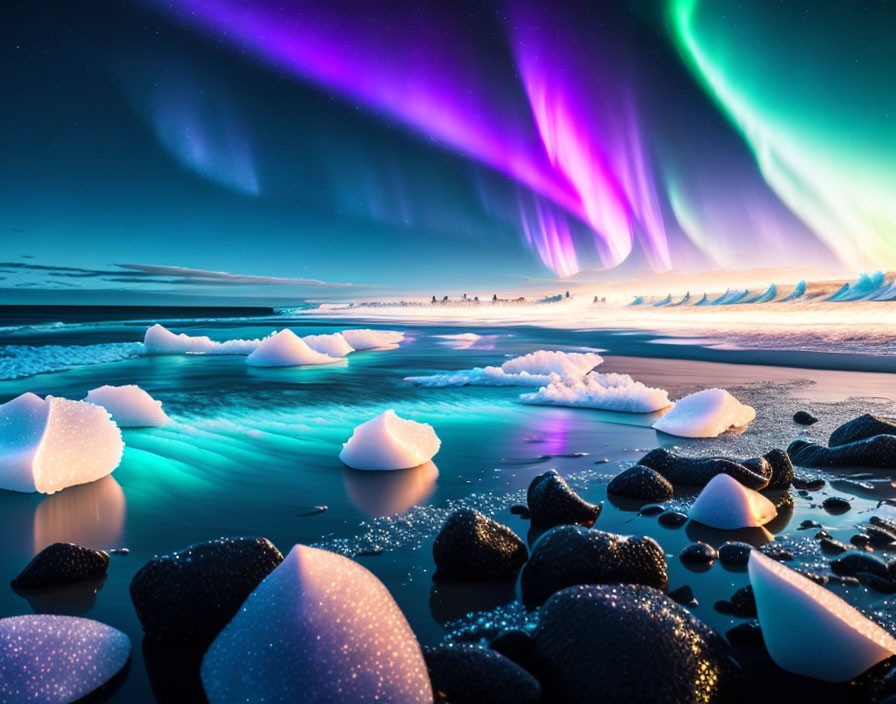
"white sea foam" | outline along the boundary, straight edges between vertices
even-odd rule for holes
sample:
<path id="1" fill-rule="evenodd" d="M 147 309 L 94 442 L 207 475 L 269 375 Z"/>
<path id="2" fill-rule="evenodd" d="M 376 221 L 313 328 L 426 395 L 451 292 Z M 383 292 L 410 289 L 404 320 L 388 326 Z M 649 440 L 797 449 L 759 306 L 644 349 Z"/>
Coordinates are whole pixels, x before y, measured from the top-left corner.
<path id="1" fill-rule="evenodd" d="M 520 400 L 525 403 L 540 405 L 552 405 L 591 408 L 614 411 L 637 413 L 650 413 L 669 406 L 671 402 L 666 391 L 662 389 L 649 387 L 625 374 L 604 374 L 592 372 L 580 379 L 576 378 L 556 379 L 536 392 L 521 395 Z"/>
<path id="2" fill-rule="evenodd" d="M 92 345 L 56 345 L 34 346 L 12 345 L 0 347 L 0 379 L 5 380 L 23 378 L 37 374 L 60 371 L 79 366 L 115 362 L 141 356 L 144 349 L 143 344 L 138 342 L 108 343 Z"/>

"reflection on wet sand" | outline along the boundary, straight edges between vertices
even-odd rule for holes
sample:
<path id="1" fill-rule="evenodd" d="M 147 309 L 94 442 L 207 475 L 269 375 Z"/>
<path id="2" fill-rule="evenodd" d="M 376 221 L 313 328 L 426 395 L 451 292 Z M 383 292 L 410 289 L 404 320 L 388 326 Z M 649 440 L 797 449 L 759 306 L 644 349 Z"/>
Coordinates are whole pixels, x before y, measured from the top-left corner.
<path id="1" fill-rule="evenodd" d="M 343 483 L 349 499 L 354 506 L 370 517 L 381 517 L 403 512 L 409 508 L 426 500 L 433 493 L 439 472 L 435 464 L 431 461 L 410 469 L 378 471 L 355 470 L 345 467 L 342 472 Z"/>
<path id="2" fill-rule="evenodd" d="M 126 501 L 123 489 L 111 475 L 91 483 L 71 487 L 42 499 L 34 512 L 33 549 L 35 553 L 56 542 L 71 542 L 97 549 L 109 549 L 120 545 L 124 528 Z"/>

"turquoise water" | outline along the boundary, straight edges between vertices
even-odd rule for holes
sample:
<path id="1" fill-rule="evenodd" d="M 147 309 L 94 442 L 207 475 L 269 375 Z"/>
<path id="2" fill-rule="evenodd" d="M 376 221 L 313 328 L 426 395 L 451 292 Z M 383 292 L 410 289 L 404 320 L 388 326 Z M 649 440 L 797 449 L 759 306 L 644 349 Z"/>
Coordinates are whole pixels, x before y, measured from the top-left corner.
<path id="1" fill-rule="evenodd" d="M 342 365 L 322 368 L 264 369 L 249 367 L 241 356 L 140 356 L 0 381 L 0 403 L 26 391 L 78 398 L 102 384 L 138 384 L 162 402 L 173 422 L 163 428 L 123 430 L 126 447 L 122 464 L 109 478 L 48 496 L 0 492 L 0 583 L 12 579 L 38 550 L 60 539 L 105 549 L 127 547 L 131 554 L 113 556 L 107 580 L 29 600 L 0 585 L 0 616 L 46 611 L 86 615 L 119 628 L 130 636 L 134 647 L 130 668 L 108 701 L 125 702 L 171 701 L 153 694 L 166 679 L 165 668 L 143 658 L 141 630 L 126 590 L 133 574 L 151 557 L 219 536 L 255 535 L 270 538 L 285 554 L 294 543 L 312 543 L 353 554 L 387 584 L 422 642 L 439 642 L 469 613 L 513 602 L 513 586 L 433 585 L 431 549 L 433 535 L 453 505 L 479 506 L 526 537 L 527 524 L 508 512 L 534 476 L 554 466 L 592 501 L 606 500 L 605 481 L 654 446 L 674 443 L 648 427 L 654 418 L 571 409 L 526 406 L 516 403 L 520 388 L 423 389 L 409 385 L 403 377 L 491 364 L 538 349 L 608 349 L 617 356 L 652 348 L 667 355 L 672 345 L 649 347 L 635 336 L 516 328 L 481 331 L 493 335 L 477 349 L 453 349 L 438 335 L 459 330 L 398 327 L 408 334 L 398 350 L 356 352 Z M 287 325 L 298 334 L 333 332 L 349 326 L 344 322 L 279 320 L 257 315 L 175 322 L 159 313 L 135 322 L 83 320 L 0 333 L 0 344 L 32 347 L 130 344 L 140 340 L 149 320 L 167 320 L 172 330 L 219 339 L 260 337 Z M 337 454 L 355 426 L 387 409 L 434 426 L 443 444 L 432 465 L 397 473 L 360 473 L 343 467 Z M 624 533 L 646 533 L 658 539 L 670 557 L 670 588 L 690 583 L 700 601 L 699 615 L 723 630 L 736 621 L 712 611 L 712 604 L 746 583 L 745 573 L 714 567 L 703 575 L 687 570 L 676 556 L 689 541 L 701 538 L 718 545 L 726 538 L 689 527 L 670 531 L 627 507 L 607 502 L 597 528 Z M 793 513 L 782 514 L 772 527 L 781 537 L 799 537 L 794 527 L 817 512 L 809 501 L 799 499 Z M 670 370 L 668 388 L 685 387 L 709 371 L 713 363 L 696 361 L 686 377 Z M 832 524 L 847 540 L 856 515 Z M 879 496 L 857 497 L 857 510 L 871 510 Z M 689 354 L 698 359 L 706 352 L 694 348 Z"/>

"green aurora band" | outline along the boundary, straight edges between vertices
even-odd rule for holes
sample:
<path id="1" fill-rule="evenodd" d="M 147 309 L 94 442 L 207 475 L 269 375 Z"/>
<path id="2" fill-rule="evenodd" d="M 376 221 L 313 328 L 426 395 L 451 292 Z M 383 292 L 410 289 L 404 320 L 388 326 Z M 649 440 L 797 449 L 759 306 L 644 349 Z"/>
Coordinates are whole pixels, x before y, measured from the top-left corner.
<path id="1" fill-rule="evenodd" d="M 863 7 L 845 1 L 781 3 L 756 0 L 746 3 L 671 0 L 669 6 L 673 39 L 694 74 L 746 140 L 766 181 L 792 210 L 849 266 L 874 270 L 896 266 L 896 44 L 893 40 L 893 9 L 883 2 Z"/>

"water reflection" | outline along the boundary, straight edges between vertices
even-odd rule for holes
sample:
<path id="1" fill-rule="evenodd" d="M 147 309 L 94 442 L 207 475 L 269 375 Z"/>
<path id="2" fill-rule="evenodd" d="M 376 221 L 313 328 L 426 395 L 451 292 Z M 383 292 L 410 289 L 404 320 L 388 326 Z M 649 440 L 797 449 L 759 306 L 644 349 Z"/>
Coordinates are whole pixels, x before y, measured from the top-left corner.
<path id="1" fill-rule="evenodd" d="M 430 593 L 430 608 L 433 618 L 440 624 L 445 624 L 462 618 L 469 613 L 490 610 L 513 601 L 515 597 L 515 580 L 488 582 L 478 582 L 456 581 L 434 577 Z"/>
<path id="2" fill-rule="evenodd" d="M 431 461 L 410 469 L 377 471 L 357 470 L 345 467 L 342 472 L 343 483 L 349 499 L 354 506 L 371 518 L 386 516 L 403 512 L 415 505 L 422 503 L 433 494 L 439 471 L 435 464 Z"/>
<path id="3" fill-rule="evenodd" d="M 764 527 L 755 527 L 727 530 L 712 528 L 692 520 L 687 523 L 685 530 L 686 535 L 693 542 L 701 541 L 717 547 L 729 541 L 741 542 L 746 543 L 755 547 L 759 547 L 774 540 L 774 535 Z"/>
<path id="4" fill-rule="evenodd" d="M 106 574 L 85 579 L 77 583 L 63 586 L 32 589 L 19 589 L 15 590 L 17 594 L 28 601 L 35 614 L 56 614 L 72 616 L 84 616 L 92 609 L 97 595 L 106 580 Z"/>
<path id="5" fill-rule="evenodd" d="M 35 510 L 33 528 L 33 549 L 35 553 L 56 542 L 71 542 L 97 549 L 106 549 L 119 546 L 123 535 L 126 501 L 122 488 L 110 474 L 95 482 L 71 487 L 43 499 Z"/>

